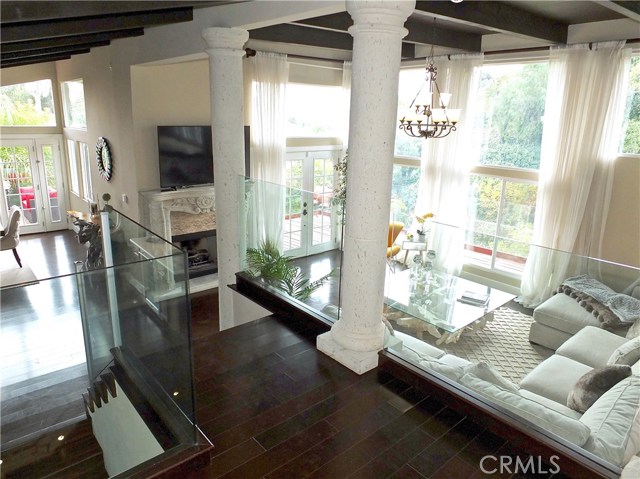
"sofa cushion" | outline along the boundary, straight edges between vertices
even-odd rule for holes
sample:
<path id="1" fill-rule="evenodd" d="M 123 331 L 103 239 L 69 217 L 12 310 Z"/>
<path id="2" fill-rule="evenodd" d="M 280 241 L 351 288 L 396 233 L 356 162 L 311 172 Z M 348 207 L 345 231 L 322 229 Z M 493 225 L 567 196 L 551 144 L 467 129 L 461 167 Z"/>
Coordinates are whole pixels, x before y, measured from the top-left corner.
<path id="1" fill-rule="evenodd" d="M 627 463 L 620 476 L 620 479 L 638 479 L 640 476 L 640 456 L 634 456 L 631 461 Z"/>
<path id="2" fill-rule="evenodd" d="M 556 353 L 595 368 L 606 365 L 612 354 L 618 347 L 629 341 L 622 337 L 594 326 L 586 326 L 557 349 Z"/>
<path id="3" fill-rule="evenodd" d="M 519 389 L 519 394 L 524 397 L 540 404 L 566 416 L 571 417 L 575 419 L 580 419 L 582 414 L 570 408 L 565 405 L 544 397 L 531 392 L 525 389 Z"/>
<path id="4" fill-rule="evenodd" d="M 555 354 L 542 362 L 525 377 L 520 383 L 520 388 L 528 390 L 539 395 L 555 401 L 566 406 L 566 401 L 569 393 L 581 377 L 593 369 L 588 366 L 561 355 Z"/>
<path id="5" fill-rule="evenodd" d="M 591 325 L 596 327 L 600 327 L 600 323 L 598 319 L 579 305 L 577 301 L 564 294 L 556 294 L 535 308 L 533 315 L 535 321 L 567 333 L 574 334 L 586 326 Z"/>
<path id="6" fill-rule="evenodd" d="M 636 376 L 631 376 L 619 382 L 597 400 L 583 415 L 579 421 L 588 426 L 591 431 L 591 436 L 584 446 L 585 449 L 614 464 L 620 466 L 624 465 L 625 457 L 631 458 L 627 450 L 632 434 L 632 427 L 637 416 L 640 398 L 640 378 Z"/>
<path id="7" fill-rule="evenodd" d="M 633 365 L 640 360 L 640 336 L 619 346 L 611 355 L 607 363 L 608 364 L 619 364 L 632 366 Z"/>
<path id="8" fill-rule="evenodd" d="M 640 319 L 637 319 L 631 326 L 628 330 L 626 336 L 627 339 L 633 339 L 639 337 L 640 337 Z"/>
<path id="9" fill-rule="evenodd" d="M 505 378 L 496 370 L 492 366 L 482 360 L 481 362 L 471 364 L 464 369 L 466 373 L 471 373 L 480 378 L 496 385 L 502 388 L 516 393 L 519 389 L 517 385 Z"/>
<path id="10" fill-rule="evenodd" d="M 606 391 L 625 378 L 631 375 L 631 367 L 627 365 L 609 365 L 601 368 L 594 369 L 581 377 L 567 397 L 567 406 L 579 412 L 585 413 Z"/>
<path id="11" fill-rule="evenodd" d="M 463 358 L 461 358 L 455 355 L 450 354 L 446 354 L 438 359 L 441 363 L 453 366 L 461 367 L 463 368 L 471 364 L 471 362 Z"/>
<path id="12" fill-rule="evenodd" d="M 589 428 L 579 420 L 566 416 L 525 397 L 518 393 L 503 389 L 496 385 L 481 379 L 471 373 L 467 373 L 460 379 L 462 384 L 479 393 L 493 403 L 536 425 L 561 437 L 574 444 L 581 446 L 586 442 L 590 434 Z"/>
<path id="13" fill-rule="evenodd" d="M 419 366 L 429 371 L 434 372 L 453 380 L 457 382 L 461 379 L 465 372 L 463 367 L 455 365 L 446 364 L 436 359 L 423 359 L 418 362 Z"/>

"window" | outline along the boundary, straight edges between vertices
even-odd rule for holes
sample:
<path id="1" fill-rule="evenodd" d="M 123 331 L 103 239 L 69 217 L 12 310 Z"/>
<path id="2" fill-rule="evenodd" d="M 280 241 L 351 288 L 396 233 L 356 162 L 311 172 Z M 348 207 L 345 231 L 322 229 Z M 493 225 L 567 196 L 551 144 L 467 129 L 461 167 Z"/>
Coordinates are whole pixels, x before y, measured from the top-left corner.
<path id="1" fill-rule="evenodd" d="M 344 127 L 340 121 L 336 121 L 336 112 L 342 112 L 343 108 L 341 104 L 342 92 L 342 87 L 336 86 L 327 86 L 293 83 L 288 83 L 286 93 L 286 137 L 342 137 Z"/>
<path id="2" fill-rule="evenodd" d="M 70 188 L 71 192 L 80 197 L 80 188 L 78 172 L 78 166 L 76 146 L 76 142 L 72 140 L 67 140 L 68 165 L 69 169 L 70 184 Z"/>
<path id="3" fill-rule="evenodd" d="M 47 79 L 32 82 L 0 87 L 0 91 L 1 99 L 0 104 L 1 126 L 56 126 L 54 103 L 52 92 L 52 81 Z"/>
<path id="4" fill-rule="evenodd" d="M 83 195 L 84 199 L 90 202 L 94 201 L 93 195 L 90 164 L 90 159 L 89 148 L 87 144 L 83 142 L 79 142 L 80 152 L 80 161 L 82 174 L 83 186 Z"/>
<path id="5" fill-rule="evenodd" d="M 620 150 L 621 153 L 632 154 L 640 154 L 640 56 L 634 56 L 631 60 L 631 65 L 625 115 L 623 130 L 622 144 Z"/>
<path id="6" fill-rule="evenodd" d="M 63 102 L 64 122 L 66 128 L 87 129 L 86 116 L 84 95 L 83 82 L 82 78 L 77 80 L 62 82 L 62 94 Z"/>
<path id="7" fill-rule="evenodd" d="M 401 118 L 404 111 L 408 109 L 425 80 L 425 68 L 418 69 L 409 69 L 400 71 L 399 80 L 398 111 L 398 118 Z M 395 156 L 416 158 L 420 158 L 422 154 L 422 146 L 425 139 L 419 138 L 412 138 L 397 128 L 395 142 Z"/>
<path id="8" fill-rule="evenodd" d="M 412 224 L 415 205 L 417 198 L 420 179 L 420 167 L 416 164 L 407 164 L 395 163 L 393 167 L 391 209 L 392 221 L 402 221 L 407 229 Z"/>
<path id="9" fill-rule="evenodd" d="M 547 63 L 486 65 L 482 67 L 480 87 L 478 94 L 479 107 L 473 120 L 475 142 L 480 148 L 478 163 L 471 174 L 465 257 L 468 263 L 512 276 L 519 276 L 523 270 L 533 232 L 539 168 L 548 67 Z"/>

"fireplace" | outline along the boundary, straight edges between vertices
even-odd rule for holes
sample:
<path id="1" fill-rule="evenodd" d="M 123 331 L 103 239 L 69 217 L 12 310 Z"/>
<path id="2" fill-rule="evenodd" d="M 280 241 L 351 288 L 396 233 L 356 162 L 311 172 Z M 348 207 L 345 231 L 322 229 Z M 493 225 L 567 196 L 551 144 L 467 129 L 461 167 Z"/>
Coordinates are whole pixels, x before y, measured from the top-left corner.
<path id="1" fill-rule="evenodd" d="M 186 252 L 189 278 L 194 278 L 210 274 L 216 273 L 218 269 L 217 262 L 217 253 L 216 230 L 209 230 L 196 233 L 177 235 L 172 236 L 172 242 Z"/>
<path id="2" fill-rule="evenodd" d="M 187 252 L 189 269 L 189 277 L 190 291 L 195 292 L 218 286 L 217 273 L 218 268 L 217 257 L 216 221 L 215 204 L 215 190 L 213 185 L 203 185 L 169 191 L 155 190 L 140 192 L 140 211 L 142 223 L 148 228 Z"/>

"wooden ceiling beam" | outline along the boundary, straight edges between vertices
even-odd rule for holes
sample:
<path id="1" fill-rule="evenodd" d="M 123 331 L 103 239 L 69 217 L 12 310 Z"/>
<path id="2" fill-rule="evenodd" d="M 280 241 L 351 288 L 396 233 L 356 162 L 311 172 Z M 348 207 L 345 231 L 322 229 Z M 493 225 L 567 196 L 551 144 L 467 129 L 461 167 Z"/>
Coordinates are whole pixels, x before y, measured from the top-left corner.
<path id="1" fill-rule="evenodd" d="M 80 44 L 71 46 L 63 46 L 26 51 L 10 52 L 2 51 L 2 61 L 9 60 L 14 60 L 22 58 L 26 59 L 30 57 L 42 57 L 46 55 L 58 55 L 62 54 L 71 55 L 79 53 L 86 53 L 92 48 L 106 46 L 110 44 L 109 40 L 104 41 Z"/>
<path id="2" fill-rule="evenodd" d="M 124 14 L 104 15 L 80 18 L 57 20 L 49 20 L 45 22 L 26 22 L 2 23 L 2 45 L 13 42 L 54 38 L 72 35 L 89 34 L 139 28 L 151 25 L 158 25 L 190 21 L 194 18 L 192 7 L 181 8 L 135 14 Z"/>
<path id="3" fill-rule="evenodd" d="M 501 2 L 493 1 L 467 1 L 460 3 L 455 3 L 447 1 L 417 1 L 415 10 L 427 15 L 481 28 L 500 33 L 505 33 L 534 38 L 554 43 L 566 43 L 568 35 L 568 25 L 556 21 Z"/>
<path id="4" fill-rule="evenodd" d="M 605 0 L 595 2 L 604 7 L 616 12 L 628 18 L 637 22 L 640 22 L 640 2 L 636 1 L 623 1 Z"/>
<path id="5" fill-rule="evenodd" d="M 49 56 L 47 55 L 39 57 L 31 57 L 20 59 L 10 60 L 4 61 L 6 60 L 0 60 L 0 68 L 5 68 L 35 64 L 39 63 L 52 62 L 62 60 L 70 59 L 71 55 L 66 55 L 63 54 L 59 55 L 55 55 Z M 88 53 L 89 49 L 85 52 L 77 52 L 75 53 Z"/>
<path id="6" fill-rule="evenodd" d="M 39 50 L 48 48 L 65 47 L 77 45 L 88 44 L 144 35 L 144 28 L 136 28 L 134 29 L 113 31 L 106 33 L 87 34 L 27 41 L 3 44 L 1 53 L 3 57 L 7 53 L 19 52 L 33 50 Z"/>
<path id="7" fill-rule="evenodd" d="M 410 16 L 405 25 L 409 33 L 403 40 L 403 42 L 428 45 L 432 44 L 439 46 L 458 49 L 467 51 L 478 52 L 481 50 L 481 35 L 473 34 L 461 31 L 457 31 L 430 24 L 423 19 L 415 16 Z M 347 32 L 349 27 L 353 25 L 353 21 L 350 15 L 346 12 L 342 12 L 334 14 L 292 22 L 292 24 L 305 26 L 340 32 Z"/>
<path id="8" fill-rule="evenodd" d="M 348 51 L 352 51 L 353 43 L 353 37 L 348 33 L 317 28 L 310 28 L 305 26 L 294 24 L 283 24 L 251 30 L 249 33 L 250 39 L 318 47 L 335 49 Z M 403 43 L 401 55 L 403 59 L 415 58 L 415 45 L 408 43 Z"/>

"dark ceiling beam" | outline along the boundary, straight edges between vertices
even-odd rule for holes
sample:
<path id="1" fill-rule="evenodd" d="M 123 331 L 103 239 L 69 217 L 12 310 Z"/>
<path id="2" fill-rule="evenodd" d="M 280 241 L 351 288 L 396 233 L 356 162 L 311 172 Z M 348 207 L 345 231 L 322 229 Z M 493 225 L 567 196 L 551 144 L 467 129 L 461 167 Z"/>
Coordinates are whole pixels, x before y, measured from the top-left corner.
<path id="1" fill-rule="evenodd" d="M 26 59 L 30 57 L 40 57 L 48 55 L 58 55 L 62 54 L 69 55 L 73 55 L 79 53 L 87 53 L 92 48 L 106 46 L 110 44 L 110 41 L 95 42 L 82 44 L 71 46 L 65 46 L 39 49 L 37 50 L 14 52 L 7 52 L 3 51 L 1 57 L 2 61 L 7 60 L 13 60 L 22 58 Z"/>
<path id="2" fill-rule="evenodd" d="M 148 26 L 190 21 L 193 19 L 193 11 L 191 7 L 173 9 L 135 14 L 126 14 L 106 15 L 60 20 L 50 20 L 42 23 L 38 22 L 34 23 L 25 22 L 2 24 L 2 44 L 28 40 L 37 40 L 45 38 L 53 38 L 71 35 L 87 34 L 138 28 Z"/>
<path id="3" fill-rule="evenodd" d="M 77 45 L 88 44 L 144 35 L 144 28 L 135 28 L 137 29 L 112 31 L 107 33 L 87 34 L 27 41 L 2 44 L 1 54 L 16 52 L 45 49 L 46 48 L 65 47 Z"/>
<path id="4" fill-rule="evenodd" d="M 4 61 L 6 60 L 0 60 L 0 68 L 6 68 L 40 63 L 51 62 L 62 60 L 70 59 L 72 57 L 69 55 L 59 55 L 45 56 L 47 55 L 40 57 L 31 57 L 24 59 L 19 59 Z M 89 52 L 88 49 L 84 54 Z"/>
<path id="5" fill-rule="evenodd" d="M 410 17 L 405 24 L 409 32 L 403 41 L 418 44 L 432 44 L 444 47 L 476 52 L 481 51 L 481 35 L 472 34 L 465 32 L 453 30 L 431 25 L 424 21 L 419 19 Z M 301 20 L 291 23 L 297 25 L 302 25 L 334 31 L 343 32 L 347 32 L 348 28 L 353 25 L 353 21 L 350 15 L 346 12 L 340 12 L 335 14 Z"/>
<path id="6" fill-rule="evenodd" d="M 318 47 L 352 51 L 353 43 L 353 37 L 347 33 L 316 28 L 311 28 L 304 26 L 292 24 L 283 24 L 251 30 L 249 33 L 250 39 Z M 403 59 L 415 58 L 415 45 L 403 43 L 401 55 Z"/>
<path id="7" fill-rule="evenodd" d="M 504 3 L 493 1 L 467 1 L 460 3 L 455 3 L 447 1 L 417 1 L 415 10 L 431 16 L 478 27 L 501 33 L 506 33 L 535 38 L 554 43 L 567 43 L 568 25 L 544 17 Z"/>
<path id="8" fill-rule="evenodd" d="M 640 2 L 636 1 L 622 1 L 605 0 L 596 2 L 604 7 L 616 12 L 624 16 L 637 22 L 640 22 Z"/>

